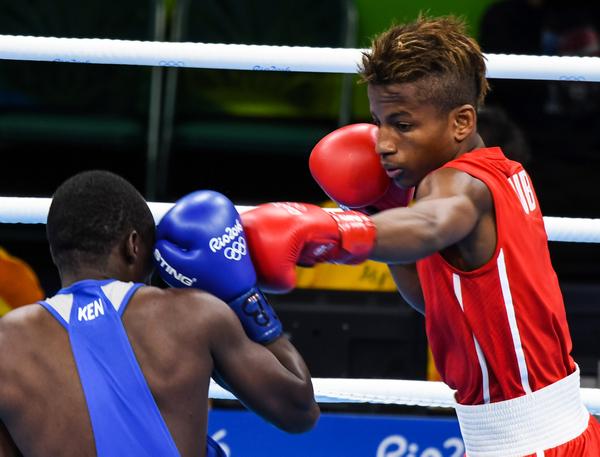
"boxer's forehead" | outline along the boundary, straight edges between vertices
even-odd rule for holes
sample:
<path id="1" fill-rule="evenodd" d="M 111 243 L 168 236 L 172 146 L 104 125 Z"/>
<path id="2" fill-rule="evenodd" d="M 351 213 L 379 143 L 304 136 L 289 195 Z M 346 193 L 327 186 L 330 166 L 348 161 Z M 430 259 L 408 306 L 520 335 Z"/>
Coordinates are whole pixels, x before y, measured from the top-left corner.
<path id="1" fill-rule="evenodd" d="M 416 103 L 418 89 L 417 84 L 413 82 L 409 82 L 405 83 L 381 84 L 368 84 L 368 96 L 370 101 L 383 104 L 395 104 L 410 105 Z"/>
<path id="2" fill-rule="evenodd" d="M 376 117 L 382 119 L 389 116 L 398 115 L 411 116 L 431 110 L 435 108 L 426 94 L 426 90 L 421 82 L 415 82 L 397 83 L 381 85 L 373 84 L 369 84 L 368 89 L 369 102 L 371 113 Z"/>

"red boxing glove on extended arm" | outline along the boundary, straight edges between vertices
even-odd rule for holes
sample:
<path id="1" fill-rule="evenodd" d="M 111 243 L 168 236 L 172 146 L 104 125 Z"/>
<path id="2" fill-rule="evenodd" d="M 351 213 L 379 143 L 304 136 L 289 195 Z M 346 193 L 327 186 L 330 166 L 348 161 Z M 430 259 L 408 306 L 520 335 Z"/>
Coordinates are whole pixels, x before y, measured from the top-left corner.
<path id="1" fill-rule="evenodd" d="M 406 189 L 399 188 L 387 175 L 381 165 L 379 157 L 376 151 L 376 137 L 378 128 L 372 124 L 361 123 L 344 126 L 332 132 L 319 141 L 312 151 L 309 160 L 309 166 L 312 176 L 329 197 L 343 207 L 357 210 L 367 214 L 374 214 L 385 209 L 407 206 L 413 197 L 414 188 Z"/>
<path id="2" fill-rule="evenodd" d="M 295 265 L 311 266 L 319 262 L 346 263 L 345 264 L 359 263 L 367 259 L 374 246 L 376 234 L 375 226 L 368 216 L 355 211 L 328 212 L 315 205 L 288 202 L 263 204 L 241 214 L 242 223 L 261 289 L 269 292 L 284 293 L 294 288 L 296 283 Z"/>

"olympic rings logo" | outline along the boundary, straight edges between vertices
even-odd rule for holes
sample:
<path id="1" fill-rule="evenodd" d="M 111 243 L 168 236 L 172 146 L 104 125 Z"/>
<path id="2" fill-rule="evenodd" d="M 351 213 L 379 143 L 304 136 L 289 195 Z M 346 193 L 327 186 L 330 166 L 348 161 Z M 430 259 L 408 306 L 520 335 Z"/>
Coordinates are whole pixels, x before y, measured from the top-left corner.
<path id="1" fill-rule="evenodd" d="M 245 239 L 243 236 L 243 228 L 238 218 L 236 219 L 233 225 L 224 229 L 224 233 L 220 236 L 217 236 L 210 239 L 208 244 L 211 251 L 214 253 L 223 249 L 224 256 L 230 260 L 239 261 L 247 252 Z"/>
<path id="2" fill-rule="evenodd" d="M 172 61 L 163 60 L 159 61 L 158 65 L 164 67 L 185 67 L 185 62 L 181 61 Z"/>
<path id="3" fill-rule="evenodd" d="M 586 80 L 585 76 L 579 75 L 563 75 L 558 78 L 561 81 L 572 81 L 581 82 L 586 81 Z"/>
<path id="4" fill-rule="evenodd" d="M 90 60 L 69 59 L 68 59 L 56 58 L 51 61 L 53 62 L 59 62 L 76 63 L 80 63 L 89 64 Z"/>
<path id="5" fill-rule="evenodd" d="M 242 257 L 246 255 L 247 251 L 246 245 L 245 238 L 241 237 L 237 241 L 233 242 L 232 245 L 224 249 L 224 255 L 227 259 L 235 261 L 239 261 Z"/>

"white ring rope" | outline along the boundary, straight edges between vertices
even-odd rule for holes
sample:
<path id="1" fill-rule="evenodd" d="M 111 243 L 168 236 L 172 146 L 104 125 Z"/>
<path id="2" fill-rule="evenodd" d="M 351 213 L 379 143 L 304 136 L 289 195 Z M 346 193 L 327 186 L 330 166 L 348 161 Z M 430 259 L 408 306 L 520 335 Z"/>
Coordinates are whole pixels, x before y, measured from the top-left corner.
<path id="1" fill-rule="evenodd" d="M 455 406 L 454 391 L 445 384 L 441 382 L 378 379 L 312 378 L 316 401 L 320 403 L 367 403 L 438 407 L 451 408 Z M 582 388 L 581 393 L 583 402 L 591 414 L 600 414 L 600 389 Z M 211 380 L 209 392 L 210 397 L 215 399 L 236 400 L 235 396 Z"/>
<path id="2" fill-rule="evenodd" d="M 22 197 L 0 197 L 0 223 L 45 224 L 52 198 Z M 157 223 L 173 205 L 173 203 L 155 202 L 148 202 L 148 205 Z M 250 206 L 238 206 L 235 207 L 239 213 L 251 208 Z"/>
<path id="3" fill-rule="evenodd" d="M 337 73 L 356 73 L 363 49 L 341 48 L 321 48 L 231 44 L 156 42 L 98 39 L 63 38 L 22 36 L 0 35 L 0 59 L 105 64 L 116 64 L 217 69 Z M 487 54 L 487 77 L 494 78 L 600 82 L 600 57 L 572 57 Z"/>
<path id="4" fill-rule="evenodd" d="M 549 241 L 596 243 L 600 243 L 600 219 L 553 217 L 545 216 L 544 220 Z M 45 224 L 51 200 L 51 198 L 17 197 L 0 197 L 0 223 Z M 157 223 L 174 203 L 149 202 L 148 205 Z M 236 206 L 237 210 L 241 212 L 248 210 L 251 206 Z"/>

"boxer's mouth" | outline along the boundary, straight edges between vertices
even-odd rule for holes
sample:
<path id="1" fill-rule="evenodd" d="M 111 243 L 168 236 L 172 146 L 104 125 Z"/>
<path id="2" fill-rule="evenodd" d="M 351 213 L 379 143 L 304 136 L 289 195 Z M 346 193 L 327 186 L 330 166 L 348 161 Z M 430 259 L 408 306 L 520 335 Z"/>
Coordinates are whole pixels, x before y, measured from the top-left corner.
<path id="1" fill-rule="evenodd" d="M 400 176 L 404 171 L 404 169 L 400 168 L 386 168 L 385 170 L 387 175 L 390 179 L 394 179 Z"/>

